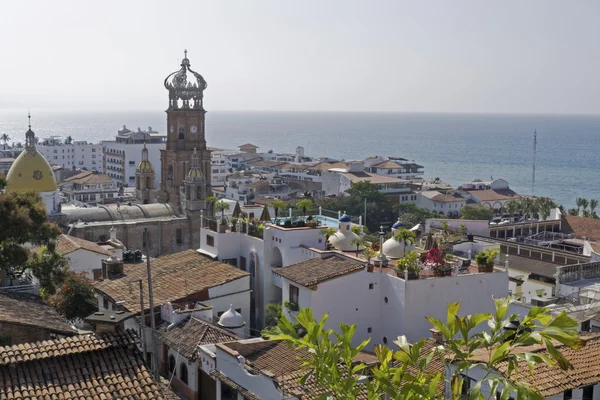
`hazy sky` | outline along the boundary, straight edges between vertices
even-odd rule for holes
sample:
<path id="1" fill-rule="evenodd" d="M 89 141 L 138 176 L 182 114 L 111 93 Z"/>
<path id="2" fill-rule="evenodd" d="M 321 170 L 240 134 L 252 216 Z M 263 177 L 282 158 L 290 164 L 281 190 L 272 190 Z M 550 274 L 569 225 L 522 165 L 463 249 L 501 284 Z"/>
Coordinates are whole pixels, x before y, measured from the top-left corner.
<path id="1" fill-rule="evenodd" d="M 162 82 L 168 74 L 178 69 L 185 47 L 193 68 L 209 82 L 204 104 L 207 110 L 308 110 L 490 112 L 600 113 L 600 1 L 516 0 L 512 1 L 450 0 L 431 1 L 325 0 L 127 1 L 24 1 L 1 1 L 0 10 L 0 109 L 14 107 L 117 110 L 166 109 L 168 96 Z"/>

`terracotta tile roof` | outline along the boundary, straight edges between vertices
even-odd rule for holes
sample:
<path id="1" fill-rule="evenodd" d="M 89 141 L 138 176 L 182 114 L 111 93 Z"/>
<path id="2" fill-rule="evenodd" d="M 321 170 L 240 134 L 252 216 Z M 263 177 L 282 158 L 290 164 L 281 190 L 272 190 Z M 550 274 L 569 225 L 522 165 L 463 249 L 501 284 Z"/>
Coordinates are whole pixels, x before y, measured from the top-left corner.
<path id="1" fill-rule="evenodd" d="M 466 192 L 470 194 L 474 197 L 480 201 L 487 201 L 519 199 L 524 197 L 510 189 L 499 189 L 495 190 L 491 189 L 486 189 L 484 190 L 467 190 Z"/>
<path id="2" fill-rule="evenodd" d="M 208 299 L 208 289 L 248 276 L 247 272 L 226 264 L 213 260 L 206 256 L 199 254 L 196 250 L 190 249 L 151 260 L 154 304 L 159 305 L 168 302 L 181 302 L 186 299 L 196 301 Z M 116 278 L 102 281 L 95 284 L 95 289 L 99 292 L 107 295 L 114 301 L 124 300 L 126 310 L 135 313 L 141 312 L 140 307 L 139 291 L 131 288 L 129 281 L 141 279 L 146 282 L 147 278 L 146 263 L 124 264 L 124 274 Z M 145 307 L 149 309 L 147 286 L 143 284 Z"/>
<path id="3" fill-rule="evenodd" d="M 457 202 L 465 202 L 468 200 L 463 197 L 459 195 L 453 196 L 455 195 L 449 195 L 433 190 L 422 191 L 421 194 L 426 197 L 433 201 L 446 203 Z"/>
<path id="4" fill-rule="evenodd" d="M 301 285 L 307 287 L 313 286 L 325 281 L 341 276 L 359 271 L 365 268 L 363 264 L 351 261 L 336 256 L 332 256 L 324 259 L 319 258 L 315 258 L 280 268 L 272 269 L 274 273 Z"/>
<path id="5" fill-rule="evenodd" d="M 378 164 L 372 166 L 372 167 L 386 169 L 394 169 L 405 168 L 400 165 L 392 161 L 387 160 L 389 161 L 384 161 Z"/>
<path id="6" fill-rule="evenodd" d="M 199 356 L 198 349 L 199 345 L 222 343 L 240 339 L 229 332 L 214 325 L 196 318 L 192 317 L 187 320 L 179 324 L 168 330 L 166 328 L 168 324 L 165 324 L 158 329 L 159 338 L 171 348 L 179 353 L 188 360 L 194 360 Z"/>
<path id="7" fill-rule="evenodd" d="M 582 217 L 580 216 L 563 215 L 562 220 L 561 229 L 563 233 L 570 234 L 579 237 L 585 237 L 593 240 L 600 241 L 600 219 Z"/>
<path id="8" fill-rule="evenodd" d="M 15 399 L 140 399 L 173 399 L 177 398 L 172 392 L 154 381 L 146 367 L 135 345 L 135 336 L 131 333 L 120 334 L 88 335 L 71 338 L 0 348 L 0 354 L 18 353 L 22 358 L 8 356 L 9 362 L 3 362 L 0 366 L 0 398 Z"/>
<path id="9" fill-rule="evenodd" d="M 111 252 L 99 245 L 93 242 L 83 239 L 65 234 L 61 234 L 57 241 L 57 251 L 63 256 L 73 252 L 77 250 L 82 249 L 97 253 L 102 255 L 111 256 L 112 254 Z"/>
<path id="10" fill-rule="evenodd" d="M 513 375 L 513 379 L 521 382 L 525 382 L 538 388 L 544 397 L 552 396 L 563 392 L 570 389 L 575 389 L 584 386 L 596 384 L 600 382 L 600 333 L 584 333 L 580 336 L 587 341 L 587 345 L 578 350 L 571 349 L 561 344 L 556 343 L 556 347 L 566 358 L 572 365 L 574 369 L 565 371 L 557 367 L 550 367 L 544 363 L 536 364 L 533 371 L 533 375 L 530 375 L 527 365 L 524 363 L 519 363 L 519 368 L 516 376 Z M 548 356 L 548 352 L 541 346 L 536 346 L 533 348 L 527 348 L 529 352 L 541 353 Z M 503 363 L 498 366 L 501 373 L 506 373 L 508 368 L 508 363 Z"/>
<path id="11" fill-rule="evenodd" d="M 391 176 L 387 176 L 376 174 L 369 173 L 365 172 L 346 172 L 341 174 L 346 177 L 353 183 L 364 181 L 367 181 L 373 184 L 396 183 L 408 183 L 408 181 L 404 180 Z"/>
<path id="12" fill-rule="evenodd" d="M 72 176 L 63 180 L 63 184 L 64 183 L 89 184 L 112 183 L 112 179 L 107 175 L 100 173 L 95 173 L 91 171 L 84 171 L 80 173 Z"/>
<path id="13" fill-rule="evenodd" d="M 320 162 L 320 163 L 310 166 L 306 168 L 307 170 L 316 171 L 324 171 L 328 170 L 332 168 L 346 168 L 348 167 L 348 163 L 344 162 Z"/>
<path id="14" fill-rule="evenodd" d="M 56 311 L 42 300 L 39 296 L 28 294 L 17 293 L 0 290 L 0 322 L 35 327 L 64 335 L 72 335 L 76 333 Z"/>
<path id="15" fill-rule="evenodd" d="M 251 161 L 246 163 L 246 165 L 256 167 L 276 167 L 285 165 L 288 162 L 278 161 L 256 160 L 258 161 Z"/>
<path id="16" fill-rule="evenodd" d="M 269 340 L 253 342 L 231 342 L 216 345 L 220 347 L 224 347 L 237 352 L 245 358 L 246 368 L 256 373 L 267 375 L 277 383 L 278 391 L 287 396 L 292 396 L 302 399 L 315 399 L 323 392 L 311 376 L 303 385 L 299 380 L 308 372 L 303 366 L 304 361 L 310 356 L 306 349 L 296 349 L 283 341 Z M 372 360 L 373 355 L 360 355 L 360 359 L 357 355 L 357 361 L 364 359 Z M 358 399 L 366 399 L 366 391 L 359 393 Z"/>
<path id="17" fill-rule="evenodd" d="M 243 149 L 248 148 L 255 149 L 259 147 L 250 143 L 246 143 L 239 146 L 238 147 L 239 149 Z"/>
<path id="18" fill-rule="evenodd" d="M 255 188 L 264 187 L 268 187 L 270 183 L 269 182 L 268 180 L 260 180 L 253 182 L 248 185 L 249 188 Z"/>

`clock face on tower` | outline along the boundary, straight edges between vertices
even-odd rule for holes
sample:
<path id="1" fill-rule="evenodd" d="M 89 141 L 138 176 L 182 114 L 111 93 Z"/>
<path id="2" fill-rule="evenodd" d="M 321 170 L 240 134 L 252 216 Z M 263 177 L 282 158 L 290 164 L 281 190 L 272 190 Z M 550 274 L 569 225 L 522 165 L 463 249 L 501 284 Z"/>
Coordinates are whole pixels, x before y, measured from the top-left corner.
<path id="1" fill-rule="evenodd" d="M 172 124 L 170 127 L 170 133 L 173 133 L 174 131 L 174 127 Z"/>
<path id="2" fill-rule="evenodd" d="M 191 133 L 194 134 L 197 132 L 197 127 L 196 125 L 192 125 L 190 128 Z"/>

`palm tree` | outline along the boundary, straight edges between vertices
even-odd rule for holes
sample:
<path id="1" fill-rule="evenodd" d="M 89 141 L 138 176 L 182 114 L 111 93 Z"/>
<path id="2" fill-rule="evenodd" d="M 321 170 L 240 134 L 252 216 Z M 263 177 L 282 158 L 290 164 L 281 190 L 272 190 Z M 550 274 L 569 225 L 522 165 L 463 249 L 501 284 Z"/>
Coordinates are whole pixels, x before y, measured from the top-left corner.
<path id="1" fill-rule="evenodd" d="M 448 235 L 449 225 L 446 221 L 442 221 L 441 223 L 441 227 L 444 234 L 444 235 Z"/>
<path id="2" fill-rule="evenodd" d="M 541 221 L 542 220 L 546 220 L 546 219 L 550 214 L 551 210 L 556 207 L 556 205 L 550 198 L 546 197 L 541 197 L 535 200 L 539 211 Z"/>
<path id="3" fill-rule="evenodd" d="M 296 203 L 296 207 L 298 210 L 302 210 L 303 216 L 307 216 L 307 210 L 310 210 L 311 213 L 313 208 L 313 203 L 311 200 L 307 199 L 303 199 Z"/>
<path id="4" fill-rule="evenodd" d="M 467 227 L 463 224 L 461 224 L 459 228 L 459 233 L 463 236 L 467 236 L 468 232 L 468 231 Z"/>
<path id="5" fill-rule="evenodd" d="M 375 250 L 370 246 L 365 246 L 365 248 L 363 251 L 363 255 L 367 260 L 367 264 L 369 264 L 372 258 L 376 256 L 377 255 L 377 251 Z"/>
<path id="6" fill-rule="evenodd" d="M 589 212 L 588 212 L 587 208 L 589 204 L 588 200 L 584 198 L 583 198 L 581 202 L 581 203 L 583 210 L 583 215 L 585 216 L 589 216 Z"/>
<path id="7" fill-rule="evenodd" d="M 219 200 L 215 205 L 215 210 L 217 211 L 221 211 L 222 215 L 221 216 L 221 223 L 224 224 L 225 222 L 224 215 L 224 211 L 229 209 L 230 208 L 228 203 L 227 203 L 222 200 Z"/>
<path id="8" fill-rule="evenodd" d="M 351 230 L 354 234 L 359 235 L 362 233 L 361 230 L 361 226 L 357 225 L 352 225 L 351 228 Z"/>
<path id="9" fill-rule="evenodd" d="M 70 135 L 64 140 L 64 144 L 71 144 L 73 140 L 73 139 Z"/>
<path id="10" fill-rule="evenodd" d="M 286 206 L 286 204 L 281 200 L 277 199 L 270 202 L 269 206 L 273 208 L 275 217 L 275 223 L 277 223 L 279 210 L 285 210 Z"/>
<path id="11" fill-rule="evenodd" d="M 413 231 L 403 228 L 401 228 L 398 233 L 394 235 L 394 240 L 399 241 L 397 242 L 403 243 L 404 246 L 403 251 L 403 257 L 406 252 L 406 248 L 409 244 L 414 245 L 416 237 L 415 233 Z"/>
<path id="12" fill-rule="evenodd" d="M 580 210 L 583 205 L 583 201 L 586 200 L 582 198 L 578 198 L 576 199 L 577 211 L 577 215 L 581 214 L 580 213 Z"/>
<path id="13" fill-rule="evenodd" d="M 6 146 L 6 144 L 10 139 L 9 134 L 8 136 L 5 132 L 4 134 L 0 135 L 0 139 Z"/>
<path id="14" fill-rule="evenodd" d="M 512 218 L 518 211 L 520 206 L 518 201 L 513 199 L 511 200 L 510 200 L 504 204 L 504 207 L 510 216 L 512 222 Z"/>
<path id="15" fill-rule="evenodd" d="M 215 203 L 219 200 L 218 197 L 214 196 L 208 196 L 206 199 L 206 201 L 212 211 L 214 217 L 214 207 Z"/>
<path id="16" fill-rule="evenodd" d="M 326 241 L 325 239 L 326 245 L 328 242 L 328 240 L 330 236 L 334 235 L 337 231 L 337 229 L 329 227 L 323 229 L 319 232 L 321 236 L 322 235 L 325 236 Z"/>
<path id="17" fill-rule="evenodd" d="M 571 216 L 578 216 L 579 214 L 579 213 L 578 209 L 574 208 L 572 208 L 568 210 L 568 214 Z"/>
<path id="18" fill-rule="evenodd" d="M 366 248 L 366 243 L 364 239 L 359 237 L 356 237 L 351 240 L 350 244 L 356 246 L 356 257 L 358 257 L 360 247 Z"/>
<path id="19" fill-rule="evenodd" d="M 598 205 L 598 200 L 596 199 L 590 199 L 589 202 L 590 212 L 592 216 L 593 217 L 597 216 L 596 211 L 595 211 Z"/>

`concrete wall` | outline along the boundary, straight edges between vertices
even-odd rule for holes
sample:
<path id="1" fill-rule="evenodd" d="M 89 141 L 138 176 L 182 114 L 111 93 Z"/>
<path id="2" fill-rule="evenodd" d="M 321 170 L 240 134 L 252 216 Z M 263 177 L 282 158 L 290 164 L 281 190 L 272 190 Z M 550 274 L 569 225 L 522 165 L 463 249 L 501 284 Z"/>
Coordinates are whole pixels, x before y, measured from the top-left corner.
<path id="1" fill-rule="evenodd" d="M 446 277 L 437 279 L 436 278 L 406 281 L 406 288 L 404 326 L 403 332 L 411 343 L 430 335 L 429 330 L 433 326 L 424 318 L 430 316 L 445 321 L 447 313 L 447 303 L 461 302 L 461 315 L 480 313 L 493 313 L 495 309 L 492 296 L 498 298 L 508 296 L 508 275 L 504 272 L 498 272 Z M 389 277 L 393 279 L 399 278 Z"/>
<path id="2" fill-rule="evenodd" d="M 101 269 L 101 261 L 107 258 L 107 256 L 87 250 L 83 249 L 79 249 L 65 256 L 69 261 L 69 269 L 76 272 L 76 273 L 85 272 L 85 276 L 89 279 L 93 279 L 93 274 L 92 270 L 97 269 Z"/>

